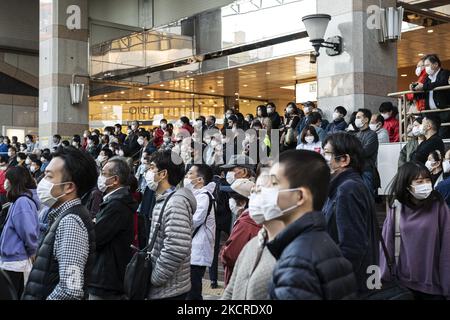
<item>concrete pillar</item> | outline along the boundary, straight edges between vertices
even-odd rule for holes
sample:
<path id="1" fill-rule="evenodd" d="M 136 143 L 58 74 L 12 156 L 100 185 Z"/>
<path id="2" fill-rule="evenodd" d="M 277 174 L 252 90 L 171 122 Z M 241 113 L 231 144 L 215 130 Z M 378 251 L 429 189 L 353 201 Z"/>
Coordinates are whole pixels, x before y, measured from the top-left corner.
<path id="1" fill-rule="evenodd" d="M 39 133 L 40 143 L 45 146 L 52 135 L 57 133 L 64 137 L 69 137 L 75 134 L 79 134 L 88 128 L 88 90 L 89 78 L 77 78 L 76 82 L 85 84 L 85 91 L 83 101 L 80 105 L 71 105 L 69 86 L 72 74 L 88 75 L 88 0 L 40 0 L 40 47 L 39 58 L 40 62 L 39 75 Z M 79 16 L 76 7 L 74 12 L 69 7 L 74 5 L 79 7 Z M 69 29 L 68 25 L 75 27 L 75 29 Z"/>
<path id="2" fill-rule="evenodd" d="M 397 90 L 397 43 L 380 44 L 377 40 L 377 30 L 371 30 L 367 28 L 367 8 L 371 5 L 379 5 L 379 0 L 334 0 L 331 6 L 329 0 L 317 0 L 317 13 L 331 14 L 332 18 L 327 30 L 325 38 L 338 35 L 343 38 L 344 46 L 344 52 L 338 56 L 331 57 L 326 54 L 325 48 L 320 49 L 321 54 L 317 61 L 318 95 L 318 105 L 325 113 L 327 118 L 331 120 L 331 115 L 335 107 L 343 105 L 350 113 L 360 108 L 367 108 L 373 111 L 378 111 L 379 105 L 384 101 L 389 101 L 386 95 Z M 384 7 L 396 6 L 396 0 L 387 0 L 382 2 Z"/>

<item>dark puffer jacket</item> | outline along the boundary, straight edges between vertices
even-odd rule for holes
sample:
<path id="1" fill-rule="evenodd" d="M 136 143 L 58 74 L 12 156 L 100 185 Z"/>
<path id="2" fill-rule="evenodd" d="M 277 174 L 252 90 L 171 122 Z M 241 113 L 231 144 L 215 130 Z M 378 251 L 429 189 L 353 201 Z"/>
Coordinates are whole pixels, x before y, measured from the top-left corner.
<path id="1" fill-rule="evenodd" d="M 351 263 L 343 257 L 334 241 L 330 237 L 325 229 L 325 220 L 322 212 L 312 212 L 304 215 L 281 232 L 273 241 L 268 244 L 268 248 L 277 260 L 270 289 L 271 299 L 280 300 L 332 300 L 351 299 L 356 297 L 357 286 Z"/>

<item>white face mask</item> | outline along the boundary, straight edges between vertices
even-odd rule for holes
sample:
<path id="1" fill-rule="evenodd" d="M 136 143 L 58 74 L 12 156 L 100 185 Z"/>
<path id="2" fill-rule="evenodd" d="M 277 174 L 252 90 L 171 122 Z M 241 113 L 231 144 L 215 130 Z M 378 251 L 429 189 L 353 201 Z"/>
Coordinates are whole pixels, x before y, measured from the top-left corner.
<path id="1" fill-rule="evenodd" d="M 262 206 L 263 202 L 264 202 L 260 192 L 258 193 L 252 193 L 249 198 L 249 214 L 250 216 L 257 224 L 261 224 L 265 222 L 264 212 Z"/>
<path id="2" fill-rule="evenodd" d="M 426 73 L 431 76 L 434 75 L 435 71 L 430 67 L 432 66 L 427 66 L 426 69 Z"/>
<path id="3" fill-rule="evenodd" d="M 168 137 L 164 137 L 163 139 L 165 143 L 170 143 L 171 139 Z"/>
<path id="4" fill-rule="evenodd" d="M 100 163 L 104 162 L 106 159 L 106 157 L 101 155 L 100 154 L 97 158 L 97 161 Z"/>
<path id="5" fill-rule="evenodd" d="M 150 190 L 155 191 L 157 190 L 159 183 L 160 182 L 155 182 L 155 177 L 156 173 L 150 170 L 148 170 L 145 175 L 145 179 L 148 187 L 149 187 Z"/>
<path id="6" fill-rule="evenodd" d="M 4 183 L 4 188 L 6 191 L 10 191 L 10 187 L 11 188 L 9 180 L 5 180 Z"/>
<path id="7" fill-rule="evenodd" d="M 78 143 L 74 141 L 73 143 L 72 141 L 72 146 L 76 148 L 78 147 Z"/>
<path id="8" fill-rule="evenodd" d="M 12 157 L 12 152 L 8 151 L 8 157 Z"/>
<path id="9" fill-rule="evenodd" d="M 362 119 L 358 118 L 356 119 L 355 120 L 355 126 L 360 129 L 365 125 Z"/>
<path id="10" fill-rule="evenodd" d="M 118 153 L 119 156 L 123 157 L 124 155 L 124 151 L 123 150 L 119 150 Z"/>
<path id="11" fill-rule="evenodd" d="M 36 167 L 34 166 L 30 166 L 30 171 L 31 173 L 35 173 L 36 171 Z"/>
<path id="12" fill-rule="evenodd" d="M 31 163 L 31 161 L 28 157 L 25 161 L 26 166 L 27 165 L 30 165 Z"/>
<path id="13" fill-rule="evenodd" d="M 233 184 L 236 179 L 235 176 L 235 172 L 233 171 L 229 171 L 226 176 L 226 180 L 230 185 Z"/>
<path id="14" fill-rule="evenodd" d="M 305 140 L 307 144 L 312 144 L 314 142 L 315 138 L 312 136 L 307 136 L 306 135 Z"/>
<path id="15" fill-rule="evenodd" d="M 444 173 L 450 173 L 450 160 L 444 160 L 443 165 L 443 169 Z"/>
<path id="16" fill-rule="evenodd" d="M 243 209 L 243 207 L 238 205 L 235 199 L 231 198 L 229 200 L 229 207 L 231 212 L 236 216 L 237 216 L 239 211 Z"/>
<path id="17" fill-rule="evenodd" d="M 341 118 L 341 114 L 337 112 L 334 112 L 332 116 L 333 120 L 335 121 Z"/>
<path id="18" fill-rule="evenodd" d="M 423 67 L 417 67 L 415 73 L 417 77 L 420 77 L 421 73 L 422 75 Z"/>
<path id="19" fill-rule="evenodd" d="M 185 178 L 183 181 L 183 186 L 188 189 L 193 190 L 198 182 L 197 181 L 201 178 L 199 177 L 195 179 Z"/>
<path id="20" fill-rule="evenodd" d="M 102 175 L 100 175 L 97 182 L 97 186 L 100 192 L 101 191 L 103 193 L 110 187 L 113 185 L 107 185 L 106 183 L 108 179 L 112 178 L 113 177 L 108 177 L 108 178 Z"/>
<path id="21" fill-rule="evenodd" d="M 433 190 L 433 187 L 431 183 L 426 183 L 424 184 L 417 185 L 415 186 L 411 186 L 411 189 L 408 191 L 418 200 L 424 200 L 428 198 L 431 194 Z"/>
<path id="22" fill-rule="evenodd" d="M 144 143 L 144 139 L 142 138 L 140 138 L 137 140 L 138 144 L 142 146 Z"/>
<path id="23" fill-rule="evenodd" d="M 167 124 L 163 123 L 161 125 L 161 129 L 164 130 L 167 128 Z"/>
<path id="24" fill-rule="evenodd" d="M 298 189 L 292 189 L 280 190 L 277 188 L 271 188 L 261 187 L 261 196 L 264 201 L 263 205 L 262 205 L 264 213 L 264 217 L 266 221 L 270 221 L 280 217 L 286 213 L 298 207 L 297 204 L 283 210 L 278 206 L 278 201 L 279 193 L 290 192 L 298 191 Z"/>
<path id="25" fill-rule="evenodd" d="M 416 137 L 420 135 L 421 133 L 421 131 L 420 126 L 414 126 L 412 130 L 412 135 Z"/>
<path id="26" fill-rule="evenodd" d="M 303 109 L 305 114 L 309 114 L 311 110 L 311 108 L 309 107 L 304 107 L 304 109 Z"/>
<path id="27" fill-rule="evenodd" d="M 389 113 L 384 113 L 382 114 L 381 114 L 384 119 L 386 120 L 390 118 L 390 117 Z"/>
<path id="28" fill-rule="evenodd" d="M 430 172 L 435 168 L 433 167 L 437 164 L 436 163 L 435 161 L 430 161 L 428 160 L 425 165 Z"/>
<path id="29" fill-rule="evenodd" d="M 46 205 L 47 207 L 52 208 L 59 198 L 63 197 L 67 193 L 64 193 L 57 197 L 54 197 L 51 193 L 53 187 L 70 183 L 71 182 L 67 182 L 56 184 L 54 184 L 50 182 L 46 179 L 42 179 L 40 183 L 38 184 L 37 189 L 37 194 L 42 204 Z"/>
<path id="30" fill-rule="evenodd" d="M 375 131 L 379 130 L 378 129 L 378 124 L 371 124 L 369 125 L 370 129 L 370 130 Z"/>

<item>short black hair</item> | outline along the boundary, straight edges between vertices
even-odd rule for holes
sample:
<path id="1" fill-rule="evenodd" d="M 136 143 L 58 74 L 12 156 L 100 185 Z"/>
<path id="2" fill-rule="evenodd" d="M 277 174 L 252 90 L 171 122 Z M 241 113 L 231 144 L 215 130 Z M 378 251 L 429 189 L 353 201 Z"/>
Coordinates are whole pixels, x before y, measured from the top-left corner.
<path id="1" fill-rule="evenodd" d="M 181 122 L 185 124 L 189 124 L 189 122 L 190 122 L 188 117 L 184 116 L 183 115 L 180 119 Z"/>
<path id="2" fill-rule="evenodd" d="M 441 150 L 434 150 L 432 151 L 431 151 L 429 155 L 431 155 L 434 160 L 434 161 L 438 161 L 442 162 L 443 158 L 444 155 L 445 157 L 445 153 L 443 156 L 440 151 Z"/>
<path id="3" fill-rule="evenodd" d="M 24 137 L 27 138 L 28 138 L 32 143 L 34 139 L 32 135 L 29 134 Z"/>
<path id="4" fill-rule="evenodd" d="M 422 119 L 426 119 L 431 125 L 433 130 L 437 132 L 440 129 L 441 125 L 441 121 L 439 117 L 433 116 L 426 116 Z"/>
<path id="5" fill-rule="evenodd" d="M 38 158 L 36 154 L 28 154 L 28 159 L 29 157 L 30 161 L 35 162 L 33 161 L 38 160 Z"/>
<path id="6" fill-rule="evenodd" d="M 97 135 L 89 135 L 88 137 L 88 141 L 89 140 L 93 141 L 95 145 L 98 145 L 99 143 L 99 136 Z"/>
<path id="7" fill-rule="evenodd" d="M 38 159 L 33 159 L 35 160 L 31 160 L 31 163 L 35 163 L 39 168 L 42 166 L 42 162 Z"/>
<path id="8" fill-rule="evenodd" d="M 214 123 L 215 125 L 216 121 L 216 117 L 214 115 L 210 115 L 209 117 Z"/>
<path id="9" fill-rule="evenodd" d="M 70 142 L 68 140 L 64 140 L 60 143 L 65 147 L 66 147 L 70 146 Z"/>
<path id="10" fill-rule="evenodd" d="M 273 108 L 274 109 L 276 109 L 276 105 L 272 102 L 268 102 L 266 106 L 266 107 L 270 107 L 269 106 Z"/>
<path id="11" fill-rule="evenodd" d="M 431 180 L 431 174 L 427 168 L 421 163 L 414 161 L 406 163 L 398 169 L 399 170 L 389 186 L 388 204 L 392 207 L 396 199 L 402 204 L 414 209 L 420 208 L 429 209 L 436 200 L 442 203 L 443 201 L 442 196 L 437 191 L 433 191 L 431 195 L 427 199 L 423 200 L 418 203 L 414 200 L 414 196 L 409 191 L 413 181 L 420 177 Z"/>
<path id="12" fill-rule="evenodd" d="M 364 117 L 368 119 L 370 122 L 370 120 L 372 116 L 372 112 L 368 109 L 362 108 L 357 111 L 363 113 Z"/>
<path id="13" fill-rule="evenodd" d="M 81 151 L 71 146 L 65 148 L 61 148 L 52 156 L 55 158 L 61 158 L 64 162 L 63 171 L 63 182 L 72 182 L 76 185 L 77 191 L 77 196 L 81 198 L 85 194 L 93 189 L 97 184 L 98 175 L 95 160 L 87 153 Z"/>
<path id="14" fill-rule="evenodd" d="M 111 163 L 112 164 L 111 169 L 111 174 L 117 176 L 121 185 L 128 185 L 130 181 L 131 170 L 129 165 L 125 158 L 115 156 L 117 157 L 110 158 L 107 163 Z"/>
<path id="15" fill-rule="evenodd" d="M 115 124 L 114 127 L 116 128 L 120 128 L 118 129 L 122 130 L 122 125 L 120 124 Z"/>
<path id="16" fill-rule="evenodd" d="M 381 123 L 382 127 L 383 127 L 385 122 L 384 117 L 380 114 L 376 114 L 376 119 L 377 123 Z"/>
<path id="17" fill-rule="evenodd" d="M 108 159 L 110 159 L 114 156 L 113 152 L 108 148 L 110 147 L 105 147 L 100 151 L 103 151 L 106 157 L 107 155 Z"/>
<path id="18" fill-rule="evenodd" d="M 392 103 L 393 102 L 384 102 L 380 105 L 379 110 L 380 113 L 385 113 L 393 111 L 394 107 Z"/>
<path id="19" fill-rule="evenodd" d="M 167 119 L 161 119 L 160 122 L 160 124 L 163 123 L 167 124 L 168 123 Z"/>
<path id="20" fill-rule="evenodd" d="M 144 131 L 139 132 L 138 137 L 143 137 L 143 138 L 148 140 L 146 141 L 150 141 L 151 137 L 150 138 L 150 133 L 148 131 L 144 130 Z"/>
<path id="21" fill-rule="evenodd" d="M 437 54 L 430 54 L 426 56 L 423 60 L 424 61 L 428 60 L 433 64 L 437 63 L 440 68 L 442 65 L 441 61 Z"/>
<path id="22" fill-rule="evenodd" d="M 347 115 L 347 111 L 343 106 L 339 106 L 335 108 L 335 111 L 339 113 L 345 117 Z"/>
<path id="23" fill-rule="evenodd" d="M 21 152 L 19 152 L 18 154 L 17 152 L 17 157 L 21 159 L 22 160 L 26 160 L 27 156 L 25 153 Z"/>
<path id="24" fill-rule="evenodd" d="M 13 146 L 9 146 L 8 150 L 12 150 L 13 151 L 16 153 L 17 153 L 17 148 Z"/>
<path id="25" fill-rule="evenodd" d="M 324 158 L 319 153 L 305 150 L 290 150 L 280 154 L 279 161 L 280 164 L 284 165 L 285 175 L 290 184 L 290 188 L 297 188 L 304 187 L 310 190 L 313 197 L 313 208 L 316 212 L 322 210 L 324 204 L 328 196 L 328 192 L 330 180 L 330 170 Z"/>
<path id="26" fill-rule="evenodd" d="M 60 135 L 59 134 L 55 134 L 54 136 L 53 134 L 53 138 L 56 138 L 60 141 L 62 139 Z"/>
<path id="27" fill-rule="evenodd" d="M 212 182 L 213 178 L 213 171 L 211 167 L 205 164 L 194 164 L 193 166 L 197 167 L 197 170 L 198 176 L 203 178 L 205 186 Z"/>
<path id="28" fill-rule="evenodd" d="M 72 141 L 74 142 L 81 143 L 81 139 L 80 135 L 76 134 L 74 135 L 73 136 Z"/>
<path id="29" fill-rule="evenodd" d="M 320 113 L 318 112 L 313 112 L 308 116 L 309 118 L 309 123 L 312 124 L 316 124 L 320 121 L 322 121 L 322 117 Z"/>
<path id="30" fill-rule="evenodd" d="M 349 167 L 354 169 L 361 174 L 363 172 L 364 164 L 363 146 L 359 139 L 355 136 L 345 132 L 338 132 L 340 133 L 335 133 L 328 136 L 323 143 L 323 148 L 329 143 L 333 148 L 333 152 L 335 157 L 341 157 L 346 155 L 350 155 L 350 160 Z"/>
<path id="31" fill-rule="evenodd" d="M 185 168 L 184 164 L 179 155 L 178 155 L 170 150 L 165 150 L 163 151 L 155 152 L 150 156 L 149 163 L 154 162 L 159 171 L 166 170 L 168 177 L 168 181 L 171 186 L 177 186 L 183 179 L 185 175 Z M 176 159 L 177 165 L 172 159 Z"/>
<path id="32" fill-rule="evenodd" d="M 261 117 L 268 117 L 267 108 L 265 105 L 259 105 L 257 108 L 257 115 L 259 118 L 258 111 L 259 110 L 261 110 Z"/>

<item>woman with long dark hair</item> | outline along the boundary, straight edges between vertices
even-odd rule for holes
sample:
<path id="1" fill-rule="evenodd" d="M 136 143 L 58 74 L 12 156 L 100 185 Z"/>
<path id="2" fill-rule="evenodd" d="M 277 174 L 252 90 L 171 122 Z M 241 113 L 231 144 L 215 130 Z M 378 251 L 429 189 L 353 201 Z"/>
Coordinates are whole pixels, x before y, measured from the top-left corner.
<path id="1" fill-rule="evenodd" d="M 6 197 L 9 203 L 11 203 L 3 230 L 0 239 L 0 268 L 4 270 L 9 276 L 17 291 L 19 298 L 24 288 L 24 283 L 32 267 L 31 259 L 36 253 L 38 245 L 39 226 L 38 219 L 38 212 L 40 204 L 36 191 L 36 183 L 26 168 L 18 166 L 8 169 L 6 173 L 4 186 L 7 193 Z"/>
<path id="2" fill-rule="evenodd" d="M 442 197 L 433 187 L 431 173 L 423 164 L 416 162 L 408 162 L 400 168 L 391 185 L 389 195 L 389 208 L 383 228 L 383 238 L 386 243 L 388 253 L 391 259 L 395 258 L 396 264 L 393 272 L 401 284 L 412 291 L 416 299 L 423 300 L 432 300 L 450 298 L 450 211 Z M 392 277 L 383 250 L 380 250 L 380 263 L 383 279 L 389 281 Z"/>

